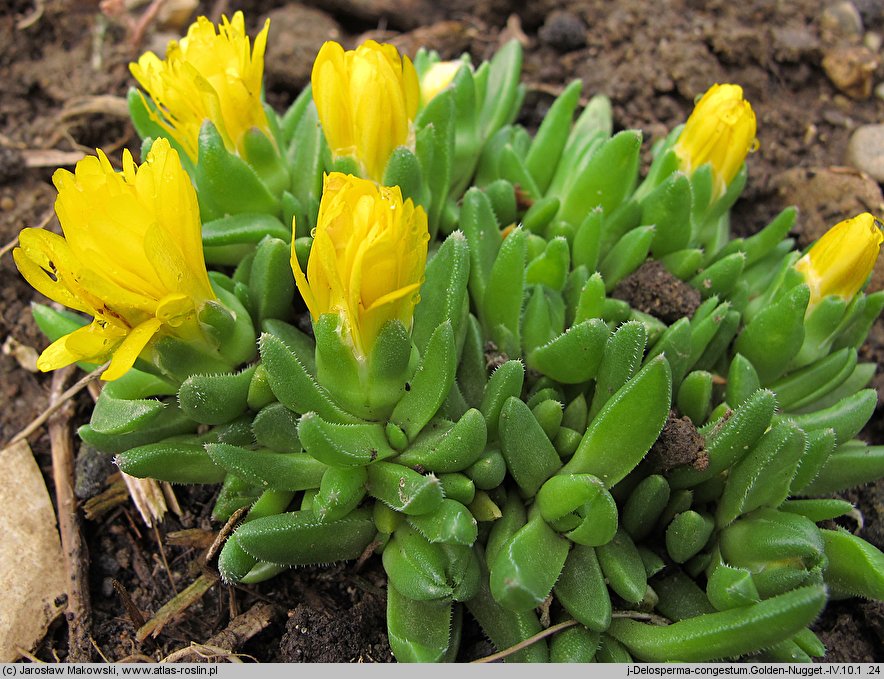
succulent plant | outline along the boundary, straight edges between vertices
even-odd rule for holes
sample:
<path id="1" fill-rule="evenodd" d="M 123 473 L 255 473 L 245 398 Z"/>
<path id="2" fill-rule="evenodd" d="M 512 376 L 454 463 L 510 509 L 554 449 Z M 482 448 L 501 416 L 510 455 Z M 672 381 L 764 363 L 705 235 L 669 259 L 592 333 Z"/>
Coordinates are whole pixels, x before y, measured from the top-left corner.
<path id="1" fill-rule="evenodd" d="M 218 569 L 226 582 L 260 582 L 289 567 L 379 556 L 387 575 L 387 627 L 392 650 L 399 661 L 456 661 L 465 610 L 513 662 L 808 661 L 826 651 L 810 627 L 829 600 L 855 596 L 884 600 L 884 556 L 877 548 L 831 522 L 854 508 L 833 494 L 884 476 L 884 448 L 857 439 L 878 401 L 869 383 L 876 366 L 859 361 L 858 350 L 884 305 L 884 292 L 863 293 L 882 240 L 881 224 L 869 213 L 844 219 L 804 253 L 789 235 L 798 215 L 789 207 L 752 237 L 731 238 L 730 210 L 747 182 L 746 158 L 755 145 L 756 117 L 738 85 L 712 85 L 685 124 L 653 144 L 653 162 L 642 168 L 640 130 L 614 131 L 610 101 L 597 93 L 579 113 L 581 82 L 565 87 L 534 134 L 517 122 L 523 94 L 519 43 L 507 43 L 488 63 L 445 62 L 423 49 L 412 62 L 390 46 L 370 42 L 350 51 L 328 43 L 317 56 L 312 83 L 282 116 L 256 98 L 225 99 L 248 89 L 263 64 L 264 29 L 251 52 L 239 13 L 218 32 L 202 18 L 164 60 L 144 56 L 132 70 L 146 92 L 128 98 L 147 162 L 138 168 L 129 156 L 118 175 L 102 155 L 56 177 L 64 239 L 23 233 L 15 262 L 39 291 L 95 320 L 37 305 L 34 316 L 53 343 L 41 359 L 41 368 L 112 361 L 90 421 L 78 433 L 132 476 L 220 486 L 212 516 L 221 523 L 246 512 L 219 552 Z M 99 257 L 96 236 L 128 243 L 124 258 Z M 202 223 L 202 257 L 192 229 L 198 212 Z M 164 181 L 187 170 L 193 183 Z M 102 193 L 77 190 L 97 183 L 111 187 Z"/>

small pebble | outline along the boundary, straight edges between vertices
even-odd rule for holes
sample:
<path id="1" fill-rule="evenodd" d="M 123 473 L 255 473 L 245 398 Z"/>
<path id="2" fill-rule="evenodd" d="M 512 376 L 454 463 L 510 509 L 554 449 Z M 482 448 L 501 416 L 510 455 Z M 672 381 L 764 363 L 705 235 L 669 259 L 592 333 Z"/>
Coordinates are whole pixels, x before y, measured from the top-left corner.
<path id="1" fill-rule="evenodd" d="M 14 209 L 16 204 L 14 198 L 7 195 L 0 198 L 0 208 L 4 211 L 10 211 Z"/>
<path id="2" fill-rule="evenodd" d="M 862 36 L 864 28 L 861 15 L 854 4 L 846 0 L 841 0 L 829 4 L 822 12 L 820 19 L 820 26 L 822 34 L 827 41 L 833 41 L 841 39 L 854 40 L 858 41 Z"/>
<path id="3" fill-rule="evenodd" d="M 878 60 L 876 55 L 866 47 L 858 46 L 832 48 L 824 54 L 822 61 L 823 68 L 831 82 L 842 92 L 854 99 L 866 99 L 871 95 L 873 78 L 874 73 L 878 66 Z"/>
<path id="4" fill-rule="evenodd" d="M 847 149 L 847 160 L 849 164 L 868 174 L 880 183 L 884 183 L 884 124 L 875 124 L 873 125 L 864 125 L 856 129 L 850 138 Z"/>
<path id="5" fill-rule="evenodd" d="M 884 82 L 878 84 L 875 88 L 875 94 L 879 99 L 884 100 Z"/>
<path id="6" fill-rule="evenodd" d="M 580 49 L 586 45 L 586 27 L 580 18 L 572 13 L 560 10 L 555 10 L 548 15 L 543 26 L 538 30 L 538 36 L 541 42 L 563 53 Z"/>
<path id="7" fill-rule="evenodd" d="M 884 43 L 884 38 L 882 38 L 881 34 L 873 31 L 870 31 L 865 34 L 863 41 L 864 45 L 871 51 L 876 53 L 880 51 L 883 43 Z"/>

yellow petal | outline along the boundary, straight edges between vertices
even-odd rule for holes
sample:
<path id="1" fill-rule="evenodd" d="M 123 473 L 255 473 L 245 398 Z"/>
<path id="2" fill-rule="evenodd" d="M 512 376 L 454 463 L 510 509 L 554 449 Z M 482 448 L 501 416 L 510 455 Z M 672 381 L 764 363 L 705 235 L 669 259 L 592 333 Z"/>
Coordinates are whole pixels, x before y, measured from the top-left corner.
<path id="1" fill-rule="evenodd" d="M 58 264 L 67 269 L 74 267 L 74 261 L 64 239 L 56 234 L 40 229 L 25 228 L 19 235 L 19 246 L 13 250 L 13 258 L 20 272 L 30 285 L 43 295 L 70 308 L 90 314 L 94 314 L 94 308 L 76 296 L 58 279 Z"/>
<path id="2" fill-rule="evenodd" d="M 79 361 L 95 363 L 104 363 L 116 347 L 122 340 L 124 336 L 111 326 L 105 326 L 97 322 L 78 329 L 73 332 L 58 339 L 46 348 L 38 359 L 37 366 L 41 371 L 48 371 L 57 369 Z"/>
<path id="3" fill-rule="evenodd" d="M 291 253 L 290 262 L 293 272 L 297 288 L 305 302 L 314 320 L 318 319 L 319 315 L 318 307 L 312 290 L 303 271 L 297 258 L 295 246 L 295 239 L 293 236 L 291 246 Z"/>
<path id="4" fill-rule="evenodd" d="M 102 380 L 109 381 L 116 380 L 130 369 L 145 347 L 154 336 L 162 325 L 162 321 L 154 318 L 143 323 L 129 332 L 125 339 L 114 352 L 109 368 L 101 376 Z"/>

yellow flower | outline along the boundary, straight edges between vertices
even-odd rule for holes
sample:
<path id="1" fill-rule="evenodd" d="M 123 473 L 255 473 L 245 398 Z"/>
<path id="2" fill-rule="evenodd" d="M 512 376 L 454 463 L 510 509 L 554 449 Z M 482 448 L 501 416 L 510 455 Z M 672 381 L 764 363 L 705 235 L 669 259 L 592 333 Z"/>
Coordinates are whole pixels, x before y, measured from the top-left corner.
<path id="1" fill-rule="evenodd" d="M 151 116 L 184 150 L 193 162 L 197 162 L 199 130 L 207 118 L 215 125 L 229 152 L 241 151 L 243 133 L 255 127 L 269 135 L 269 125 L 261 100 L 264 55 L 269 25 L 269 18 L 255 39 L 254 48 L 250 51 L 250 41 L 245 32 L 243 14 L 238 10 L 231 21 L 224 17 L 217 33 L 212 22 L 201 16 L 189 27 L 186 37 L 169 43 L 165 60 L 161 60 L 154 52 L 145 52 L 136 63 L 130 63 L 130 72 L 151 98 L 158 112 Z"/>
<path id="2" fill-rule="evenodd" d="M 674 148 L 684 171 L 689 174 L 707 162 L 711 164 L 716 181 L 716 188 L 720 196 L 740 170 L 748 153 L 757 147 L 755 114 L 749 102 L 743 98 L 743 92 L 741 86 L 730 84 L 714 84 L 703 96 L 694 108 L 676 142 Z"/>
<path id="3" fill-rule="evenodd" d="M 828 230 L 794 266 L 802 274 L 811 291 L 809 309 L 827 295 L 837 295 L 848 301 L 861 289 L 875 265 L 884 236 L 880 223 L 869 213 L 864 213 L 843 221 Z"/>
<path id="4" fill-rule="evenodd" d="M 423 75 L 420 79 L 421 102 L 424 107 L 436 96 L 449 86 L 460 69 L 465 63 L 461 60 L 453 61 L 440 61 L 433 64 Z"/>
<path id="5" fill-rule="evenodd" d="M 426 214 L 422 206 L 415 207 L 410 199 L 403 202 L 400 188 L 379 186 L 373 182 L 336 172 L 326 175 L 313 242 L 305 276 L 293 252 L 291 262 L 297 286 L 314 320 L 327 313 L 339 314 L 351 339 L 357 356 L 364 357 L 370 354 L 382 326 L 389 320 L 397 319 L 410 330 L 415 305 L 419 302 L 419 290 L 423 280 L 429 237 Z"/>
<path id="6" fill-rule="evenodd" d="M 366 177 L 380 182 L 388 160 L 395 147 L 408 144 L 412 135 L 412 122 L 417 113 L 420 97 L 420 87 L 415 69 L 408 57 L 401 57 L 393 45 L 368 40 L 355 50 L 344 51 L 341 45 L 332 41 L 326 42 L 319 51 L 312 70 L 312 93 L 325 136 L 335 157 L 352 156 L 360 163 Z"/>
<path id="7" fill-rule="evenodd" d="M 52 177 L 58 192 L 55 208 L 65 236 L 40 229 L 23 229 L 13 256 L 20 272 L 35 289 L 56 302 L 95 317 L 92 323 L 52 343 L 39 358 L 38 368 L 46 372 L 79 361 L 102 363 L 113 357 L 102 378 L 111 381 L 123 375 L 158 332 L 190 339 L 199 335 L 196 312 L 205 301 L 215 299 L 203 260 L 199 211 L 195 192 L 177 154 L 166 139 L 156 139 L 144 165 L 136 166 L 128 149 L 122 155 L 123 172 L 115 172 L 102 150 L 78 162 L 74 173 L 59 168 Z"/>

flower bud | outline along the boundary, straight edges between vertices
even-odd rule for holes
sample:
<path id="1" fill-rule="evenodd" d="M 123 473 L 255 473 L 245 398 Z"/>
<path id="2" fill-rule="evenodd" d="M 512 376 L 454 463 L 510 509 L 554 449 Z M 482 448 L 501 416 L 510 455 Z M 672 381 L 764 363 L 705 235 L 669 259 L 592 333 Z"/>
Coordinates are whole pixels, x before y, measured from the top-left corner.
<path id="1" fill-rule="evenodd" d="M 410 199 L 403 202 L 399 187 L 381 187 L 370 181 L 334 172 L 326 176 L 312 247 L 305 275 L 293 252 L 291 263 L 297 285 L 314 320 L 327 313 L 340 315 L 357 357 L 364 357 L 371 353 L 382 326 L 389 320 L 398 320 L 409 330 L 424 274 L 429 237 L 426 214 L 422 206 L 415 207 Z"/>
<path id="2" fill-rule="evenodd" d="M 334 157 L 354 157 L 366 177 L 380 182 L 389 158 L 395 148 L 408 143 L 412 133 L 412 123 L 417 113 L 420 97 L 420 87 L 414 66 L 407 57 L 402 57 L 393 45 L 368 40 L 354 50 L 345 51 L 340 44 L 330 40 L 322 46 L 314 63 L 311 80 L 313 96 L 324 133 Z"/>
<path id="3" fill-rule="evenodd" d="M 721 195 L 740 170 L 748 153 L 756 148 L 756 118 L 750 103 L 743 98 L 743 91 L 740 86 L 731 84 L 714 84 L 701 98 L 688 119 L 673 148 L 680 161 L 681 169 L 689 175 L 703 164 L 710 163 L 716 180 L 717 195 Z"/>
<path id="4" fill-rule="evenodd" d="M 827 231 L 794 266 L 802 274 L 811 291 L 810 308 L 828 295 L 838 295 L 848 302 L 861 289 L 875 265 L 884 236 L 880 223 L 871 213 L 863 213 L 855 217 L 842 221 Z"/>

